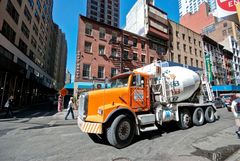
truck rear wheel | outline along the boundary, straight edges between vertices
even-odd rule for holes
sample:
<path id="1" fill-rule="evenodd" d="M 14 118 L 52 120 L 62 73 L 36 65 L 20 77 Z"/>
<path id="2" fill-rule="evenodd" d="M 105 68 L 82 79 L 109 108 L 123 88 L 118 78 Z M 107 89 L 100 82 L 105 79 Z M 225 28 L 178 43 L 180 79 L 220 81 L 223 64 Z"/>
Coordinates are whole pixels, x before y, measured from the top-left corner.
<path id="1" fill-rule="evenodd" d="M 206 108 L 205 112 L 205 116 L 206 122 L 211 123 L 215 121 L 214 110 L 212 106 L 210 106 Z"/>
<path id="2" fill-rule="evenodd" d="M 193 113 L 193 124 L 197 126 L 199 126 L 203 125 L 204 121 L 204 112 L 202 108 L 199 107 L 195 109 Z"/>
<path id="3" fill-rule="evenodd" d="M 191 117 L 190 111 L 187 109 L 185 108 L 179 111 L 179 120 L 178 125 L 180 129 L 186 129 L 190 127 L 191 127 L 192 122 Z"/>
<path id="4" fill-rule="evenodd" d="M 107 139 L 109 143 L 113 146 L 117 148 L 123 148 L 129 145 L 131 142 L 134 136 L 135 132 L 135 128 L 133 120 L 129 118 L 125 115 L 120 115 L 115 119 L 111 125 L 107 130 Z"/>

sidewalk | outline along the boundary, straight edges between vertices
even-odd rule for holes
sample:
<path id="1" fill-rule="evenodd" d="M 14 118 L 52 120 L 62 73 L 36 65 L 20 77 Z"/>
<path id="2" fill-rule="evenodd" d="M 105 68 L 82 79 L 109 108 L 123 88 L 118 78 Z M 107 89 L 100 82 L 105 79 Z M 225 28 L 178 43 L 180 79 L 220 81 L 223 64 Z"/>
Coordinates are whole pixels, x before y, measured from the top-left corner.
<path id="1" fill-rule="evenodd" d="M 27 110 L 34 108 L 35 108 L 43 106 L 49 105 L 49 102 L 43 102 L 45 103 L 32 104 L 34 105 L 21 106 L 13 107 L 13 110 L 12 108 L 14 115 L 15 113 L 15 115 L 24 111 Z M 0 119 L 4 118 L 4 117 L 6 113 L 6 109 L 4 108 L 0 108 Z"/>

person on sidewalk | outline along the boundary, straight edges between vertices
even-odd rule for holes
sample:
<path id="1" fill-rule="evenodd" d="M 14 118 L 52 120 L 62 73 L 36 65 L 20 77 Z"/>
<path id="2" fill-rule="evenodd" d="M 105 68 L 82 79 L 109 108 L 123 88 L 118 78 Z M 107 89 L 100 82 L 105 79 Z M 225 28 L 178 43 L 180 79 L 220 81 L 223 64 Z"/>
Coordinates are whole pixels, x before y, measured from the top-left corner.
<path id="1" fill-rule="evenodd" d="M 236 132 L 237 135 L 240 140 L 240 99 L 238 96 L 238 98 L 232 101 L 231 110 L 232 111 L 235 118 L 235 122 L 238 129 Z"/>
<path id="2" fill-rule="evenodd" d="M 71 111 L 72 119 L 74 119 L 74 115 L 73 110 L 74 104 L 73 97 L 70 97 L 69 103 L 68 104 L 67 113 L 65 117 L 65 120 L 67 120 L 68 116 L 70 113 Z"/>
<path id="3" fill-rule="evenodd" d="M 13 105 L 14 97 L 11 95 L 8 99 L 4 106 L 6 109 L 6 113 L 5 118 L 10 117 L 14 117 L 14 115 L 12 109 Z"/>

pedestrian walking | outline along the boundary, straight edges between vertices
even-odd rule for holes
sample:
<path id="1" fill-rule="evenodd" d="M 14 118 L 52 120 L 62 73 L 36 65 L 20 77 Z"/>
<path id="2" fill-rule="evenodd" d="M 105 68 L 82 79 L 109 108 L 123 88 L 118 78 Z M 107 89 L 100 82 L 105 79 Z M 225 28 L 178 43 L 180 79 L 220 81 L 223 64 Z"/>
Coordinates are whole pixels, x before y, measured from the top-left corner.
<path id="1" fill-rule="evenodd" d="M 239 139 L 240 139 L 240 98 L 238 98 L 232 101 L 231 109 L 235 118 L 235 122 L 238 129 L 237 129 L 236 133 Z"/>
<path id="2" fill-rule="evenodd" d="M 65 117 L 65 120 L 67 120 L 68 116 L 70 113 L 71 111 L 72 119 L 74 119 L 73 107 L 74 105 L 73 97 L 70 97 L 69 103 L 68 104 L 67 113 Z"/>
<path id="3" fill-rule="evenodd" d="M 5 118 L 10 117 L 14 117 L 14 115 L 12 109 L 13 105 L 14 97 L 11 95 L 8 99 L 4 106 L 6 109 L 6 113 Z"/>

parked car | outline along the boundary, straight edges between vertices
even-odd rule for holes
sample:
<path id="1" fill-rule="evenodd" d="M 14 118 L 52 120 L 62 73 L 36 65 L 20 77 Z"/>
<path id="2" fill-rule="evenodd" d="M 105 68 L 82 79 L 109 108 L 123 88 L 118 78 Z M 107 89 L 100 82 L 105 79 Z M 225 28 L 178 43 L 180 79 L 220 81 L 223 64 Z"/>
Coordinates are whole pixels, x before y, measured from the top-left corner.
<path id="1" fill-rule="evenodd" d="M 232 101 L 236 98 L 236 94 L 234 93 L 230 93 L 226 94 L 222 94 L 219 96 L 221 96 L 224 103 L 224 105 L 230 113 L 231 111 L 231 107 Z"/>
<path id="2" fill-rule="evenodd" d="M 215 98 L 215 99 L 214 103 L 216 108 L 220 108 L 224 107 L 224 103 L 222 99 L 219 97 Z"/>

